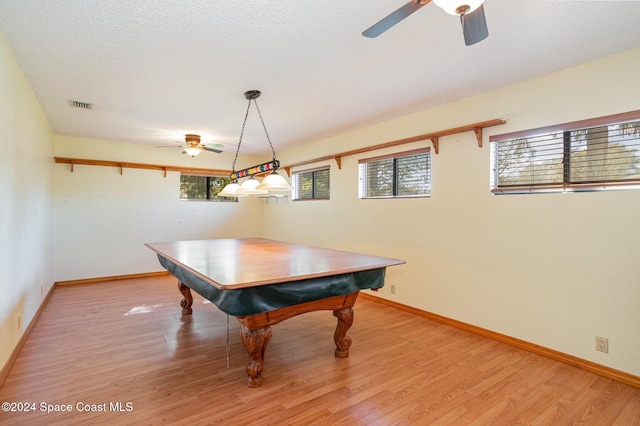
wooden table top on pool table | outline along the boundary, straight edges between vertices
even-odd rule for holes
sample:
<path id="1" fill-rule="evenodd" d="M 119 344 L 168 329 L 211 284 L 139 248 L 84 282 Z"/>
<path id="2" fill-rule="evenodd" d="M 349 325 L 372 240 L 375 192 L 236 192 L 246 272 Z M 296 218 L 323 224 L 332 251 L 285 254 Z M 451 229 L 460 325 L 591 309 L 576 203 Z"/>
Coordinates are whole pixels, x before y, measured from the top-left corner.
<path id="1" fill-rule="evenodd" d="M 334 338 L 337 348 L 335 353 L 337 357 L 347 358 L 351 340 L 346 334 L 353 321 L 353 306 L 361 289 L 377 289 L 383 286 L 386 267 L 403 264 L 403 260 L 283 242 L 259 238 L 224 239 L 183 241 L 144 244 L 157 253 L 161 265 L 178 278 L 178 287 L 184 297 L 181 303 L 183 315 L 192 313 L 192 297 L 190 291 L 194 290 L 212 302 L 224 312 L 237 318 L 242 325 L 241 336 L 250 358 L 247 369 L 249 387 L 261 386 L 264 353 L 271 334 L 270 326 L 302 313 L 320 310 L 333 310 L 338 322 Z"/>

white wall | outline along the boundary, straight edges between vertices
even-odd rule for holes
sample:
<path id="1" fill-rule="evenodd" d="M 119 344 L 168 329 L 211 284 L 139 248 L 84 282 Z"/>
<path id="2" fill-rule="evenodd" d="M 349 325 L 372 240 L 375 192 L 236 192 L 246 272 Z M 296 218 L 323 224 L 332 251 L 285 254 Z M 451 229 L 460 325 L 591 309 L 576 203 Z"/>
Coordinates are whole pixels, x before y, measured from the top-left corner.
<path id="1" fill-rule="evenodd" d="M 265 210 L 266 237 L 406 259 L 407 265 L 388 268 L 387 284 L 378 296 L 475 325 L 640 376 L 640 190 L 567 194 L 489 195 L 490 156 L 488 136 L 640 109 L 640 48 L 548 76 L 316 142 L 278 155 L 283 165 L 358 148 L 496 118 L 507 119 L 507 124 L 485 130 L 483 148 L 479 148 L 472 132 L 441 138 L 439 155 L 432 154 L 432 196 L 425 199 L 358 200 L 358 156 L 343 158 L 341 171 L 333 161 L 318 163 L 331 165 L 331 201 L 302 201 L 281 205 L 268 205 Z M 431 145 L 428 141 L 361 155 L 365 157 Z M 595 351 L 595 335 L 609 338 L 609 355 Z M 396 284 L 397 294 L 391 294 L 389 284 Z"/>
<path id="2" fill-rule="evenodd" d="M 163 271 L 154 252 L 143 245 L 148 242 L 235 237 L 261 236 L 263 232 L 263 200 L 243 199 L 237 202 L 179 201 L 179 172 L 168 172 L 165 179 L 163 171 L 125 168 L 121 176 L 119 167 L 75 165 L 72 173 L 69 164 L 55 164 L 55 271 L 56 281 L 61 281 L 159 271 Z M 181 154 L 179 149 L 158 149 L 152 146 L 56 136 L 55 155 L 59 157 L 79 158 L 181 166 L 197 168 L 230 169 L 234 153 L 217 154 L 205 152 L 194 158 Z M 252 159 L 242 158 L 249 166 Z"/>
<path id="3" fill-rule="evenodd" d="M 0 344 L 0 369 L 4 366 L 27 326 L 37 311 L 43 299 L 54 283 L 53 260 L 53 134 L 28 82 L 24 76 L 2 34 L 0 34 Z"/>

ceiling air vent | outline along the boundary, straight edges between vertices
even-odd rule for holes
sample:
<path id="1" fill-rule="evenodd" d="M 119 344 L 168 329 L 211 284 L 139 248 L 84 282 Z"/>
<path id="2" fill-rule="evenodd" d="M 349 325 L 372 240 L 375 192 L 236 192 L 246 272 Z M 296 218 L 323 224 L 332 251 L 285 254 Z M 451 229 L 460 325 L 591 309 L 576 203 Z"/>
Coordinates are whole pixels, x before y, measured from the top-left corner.
<path id="1" fill-rule="evenodd" d="M 71 100 L 69 100 L 70 107 L 71 106 L 76 108 L 87 109 L 92 109 L 93 107 L 94 106 L 90 103 Z"/>

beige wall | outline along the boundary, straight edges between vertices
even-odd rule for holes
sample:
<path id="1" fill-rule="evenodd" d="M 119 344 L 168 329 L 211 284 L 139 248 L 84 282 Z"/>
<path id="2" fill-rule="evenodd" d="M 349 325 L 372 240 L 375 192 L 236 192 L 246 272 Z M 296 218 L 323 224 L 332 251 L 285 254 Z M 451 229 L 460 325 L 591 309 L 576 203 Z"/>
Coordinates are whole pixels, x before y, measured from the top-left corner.
<path id="1" fill-rule="evenodd" d="M 263 201 L 254 198 L 233 202 L 179 201 L 179 172 L 168 172 L 166 178 L 161 171 L 125 168 L 121 176 L 119 167 L 76 165 L 72 174 L 69 164 L 55 164 L 55 225 L 56 233 L 55 270 L 56 281 L 123 275 L 163 270 L 153 252 L 143 245 L 148 242 L 254 236 L 261 236 L 263 232 Z M 217 169 L 230 169 L 234 153 L 217 154 L 205 152 L 194 158 L 181 154 L 179 149 L 158 149 L 153 146 L 55 136 L 55 155 L 59 157 L 81 158 Z M 243 158 L 248 167 L 256 159 Z"/>
<path id="2" fill-rule="evenodd" d="M 640 285 L 640 255 L 640 190 L 593 193 L 495 196 L 489 194 L 489 135 L 640 109 L 640 85 L 636 84 L 640 61 L 639 49 L 538 79 L 313 143 L 278 155 L 283 164 L 494 118 L 507 119 L 508 124 L 485 131 L 483 149 L 478 148 L 474 136 L 468 133 L 442 138 L 440 154 L 432 156 L 433 180 L 432 196 L 426 199 L 362 200 L 357 199 L 357 156 L 344 158 L 341 170 L 331 161 L 331 201 L 272 203 L 265 205 L 263 200 L 243 200 L 237 204 L 178 202 L 178 174 L 126 168 L 122 177 L 117 168 L 77 166 L 72 174 L 68 165 L 53 164 L 54 136 L 29 86 L 4 39 L 0 37 L 0 138 L 2 145 L 0 152 L 0 274 L 0 363 L 2 367 L 54 281 L 146 272 L 160 269 L 154 256 L 142 244 L 148 241 L 258 235 L 271 238 L 403 258 L 407 265 L 389 269 L 387 285 L 378 296 L 490 329 L 640 376 Z M 155 148 L 58 136 L 55 140 L 55 155 L 155 163 L 192 161 L 182 156 L 167 158 Z M 198 158 L 194 167 L 227 168 L 232 160 L 226 155 Z M 594 335 L 609 337 L 610 354 L 594 351 Z M 398 293 L 391 295 L 389 284 L 395 285 Z M 409 149 L 424 145 L 418 142 L 405 148 Z"/>
<path id="3" fill-rule="evenodd" d="M 339 152 L 495 118 L 507 119 L 507 124 L 485 130 L 483 148 L 479 148 L 472 132 L 441 138 L 439 155 L 432 154 L 432 196 L 424 199 L 358 200 L 358 156 L 343 158 L 341 171 L 332 160 L 318 164 L 331 164 L 331 201 L 295 201 L 285 205 L 267 205 L 265 212 L 265 237 L 401 258 L 408 264 L 388 269 L 387 284 L 378 296 L 508 335 L 640 376 L 640 190 L 567 194 L 491 195 L 489 190 L 490 168 L 489 135 L 509 132 L 640 109 L 640 49 L 632 51 L 493 92 L 480 95 L 331 138 L 279 154 L 283 165 Z M 595 352 L 595 335 L 609 338 L 610 354 Z M 428 146 L 430 142 L 411 144 L 397 150 Z M 388 150 L 364 154 L 363 158 L 395 151 Z M 389 284 L 396 284 L 397 294 L 391 294 Z"/>
<path id="4" fill-rule="evenodd" d="M 45 296 L 54 283 L 53 260 L 53 134 L 28 82 L 24 76 L 2 34 L 0 34 L 0 344 L 0 369 L 4 366 L 27 326 L 37 311 Z"/>

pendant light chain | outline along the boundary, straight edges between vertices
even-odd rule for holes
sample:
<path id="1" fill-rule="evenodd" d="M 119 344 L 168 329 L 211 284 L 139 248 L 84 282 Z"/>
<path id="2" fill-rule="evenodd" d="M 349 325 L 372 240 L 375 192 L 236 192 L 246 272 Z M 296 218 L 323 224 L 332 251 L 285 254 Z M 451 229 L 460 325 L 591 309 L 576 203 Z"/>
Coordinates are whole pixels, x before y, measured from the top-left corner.
<path id="1" fill-rule="evenodd" d="M 235 172 L 235 167 L 240 149 L 245 129 L 245 127 L 249 113 L 251 102 L 251 100 L 249 100 L 247 108 L 242 126 L 239 141 L 232 166 L 232 172 Z"/>
<path id="2" fill-rule="evenodd" d="M 232 172 L 235 172 L 235 167 L 239 153 L 243 137 L 244 132 L 250 109 L 251 104 L 252 100 L 258 113 L 259 117 L 272 153 L 272 158 L 275 162 L 276 158 L 275 151 L 270 138 L 267 128 L 256 100 L 255 98 L 250 98 L 248 104 L 241 130 L 239 141 L 236 152 L 233 164 L 232 165 Z"/>
<path id="3" fill-rule="evenodd" d="M 269 144 L 272 152 L 272 157 L 275 162 L 276 159 L 276 155 L 269 135 L 265 124 L 260 110 L 258 106 L 257 101 L 253 99 L 255 106 L 261 121 L 264 130 Z"/>

